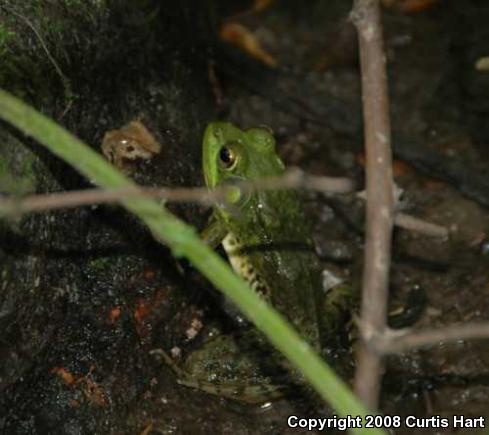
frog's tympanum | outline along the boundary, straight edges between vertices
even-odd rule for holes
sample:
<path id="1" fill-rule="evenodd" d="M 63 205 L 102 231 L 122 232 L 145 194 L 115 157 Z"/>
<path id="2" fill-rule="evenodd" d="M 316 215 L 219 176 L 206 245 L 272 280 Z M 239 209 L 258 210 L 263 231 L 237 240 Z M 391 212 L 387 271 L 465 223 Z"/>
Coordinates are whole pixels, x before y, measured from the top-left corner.
<path id="1" fill-rule="evenodd" d="M 203 168 L 206 184 L 211 189 L 226 185 L 234 185 L 233 193 L 224 201 L 214 206 L 211 223 L 204 233 L 205 240 L 215 246 L 221 243 L 234 270 L 248 282 L 251 288 L 283 314 L 314 349 L 319 352 L 331 345 L 331 337 L 335 336 L 339 317 L 346 311 L 344 302 L 350 295 L 339 296 L 330 292 L 325 296 L 321 286 L 321 269 L 313 247 L 308 228 L 296 192 L 288 189 L 247 191 L 239 188 L 239 182 L 277 176 L 284 174 L 284 165 L 276 152 L 274 137 L 267 128 L 252 128 L 244 131 L 229 123 L 216 122 L 210 124 L 205 131 L 203 146 Z M 220 336 L 205 343 L 201 349 L 192 353 L 179 370 L 184 384 L 243 401 L 260 402 L 276 396 L 284 380 L 277 381 L 277 372 L 284 371 L 296 382 L 300 377 L 297 372 L 286 370 L 282 359 L 253 327 L 237 336 Z M 269 365 L 260 354 L 266 350 L 275 362 Z"/>

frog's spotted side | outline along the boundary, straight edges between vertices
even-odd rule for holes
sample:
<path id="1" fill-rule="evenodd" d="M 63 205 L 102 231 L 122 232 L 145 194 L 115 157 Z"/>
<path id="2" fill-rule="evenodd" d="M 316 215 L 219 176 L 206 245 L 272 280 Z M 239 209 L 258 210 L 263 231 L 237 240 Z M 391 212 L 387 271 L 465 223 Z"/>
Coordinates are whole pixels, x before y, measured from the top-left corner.
<path id="1" fill-rule="evenodd" d="M 251 289 L 266 299 L 270 299 L 271 289 L 268 284 L 254 267 L 251 260 L 245 255 L 240 252 L 244 246 L 233 233 L 228 233 L 222 241 L 222 245 L 228 256 L 231 265 L 237 274 L 241 276 L 250 285 Z"/>
<path id="2" fill-rule="evenodd" d="M 213 218 L 204 238 L 213 245 L 222 244 L 235 271 L 245 279 L 253 289 L 285 316 L 316 351 L 320 351 L 326 337 L 323 333 L 326 326 L 330 334 L 337 325 L 335 319 L 341 317 L 342 299 L 335 296 L 330 304 L 324 302 L 321 286 L 321 271 L 319 262 L 313 250 L 308 228 L 295 192 L 286 189 L 261 191 L 245 194 L 238 189 L 236 193 L 213 207 Z M 269 346 L 260 334 L 253 329 L 238 337 L 224 337 L 211 340 L 190 355 L 179 370 L 180 382 L 209 392 L 250 402 L 259 402 L 275 397 L 282 389 L 269 375 L 269 367 L 264 370 L 262 357 L 256 355 L 256 348 L 268 350 Z M 275 140 L 269 130 L 264 128 L 254 128 L 244 131 L 229 123 L 217 122 L 209 124 L 205 132 L 203 146 L 203 168 L 206 184 L 210 188 L 233 184 L 240 181 L 253 180 L 283 175 L 285 168 L 275 149 Z M 277 354 L 269 352 L 270 359 L 277 368 Z"/>

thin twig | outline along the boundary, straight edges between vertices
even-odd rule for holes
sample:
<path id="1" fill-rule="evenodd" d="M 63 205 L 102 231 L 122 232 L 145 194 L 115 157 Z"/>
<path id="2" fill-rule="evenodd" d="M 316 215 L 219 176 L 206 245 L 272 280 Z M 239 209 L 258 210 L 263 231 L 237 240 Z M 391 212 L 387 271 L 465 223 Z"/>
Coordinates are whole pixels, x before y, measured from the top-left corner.
<path id="1" fill-rule="evenodd" d="M 448 239 L 450 232 L 448 228 L 426 221 L 404 213 L 394 208 L 394 225 L 409 231 L 418 233 L 426 236 L 444 239 Z M 399 200 L 403 190 L 395 188 L 394 199 L 394 204 L 399 205 Z M 364 201 L 367 199 L 365 190 L 355 194 L 358 198 Z"/>
<path id="2" fill-rule="evenodd" d="M 87 189 L 56 193 L 30 195 L 18 198 L 8 198 L 0 199 L 0 217 L 13 217 L 17 218 L 26 213 L 35 213 L 75 207 L 114 203 L 135 196 L 165 199 L 171 202 L 191 202 L 206 205 L 211 205 L 225 198 L 229 191 L 229 187 L 224 186 L 211 191 L 206 188 L 152 188 L 142 187 L 126 189 Z M 302 188 L 318 191 L 327 194 L 340 194 L 349 193 L 353 190 L 354 184 L 350 179 L 339 177 L 327 177 L 304 174 L 295 167 L 286 172 L 284 176 L 269 178 L 257 181 L 247 181 L 236 184 L 244 192 L 254 190 L 263 190 L 281 188 Z M 395 213 L 395 225 L 406 230 L 419 233 L 429 237 L 435 237 L 445 239 L 449 236 L 449 231 L 446 227 L 434 224 L 403 213 Z"/>
<path id="3" fill-rule="evenodd" d="M 304 173 L 296 168 L 290 168 L 282 176 L 265 178 L 261 180 L 239 182 L 232 186 L 222 186 L 211 191 L 206 188 L 142 188 L 144 187 L 106 190 L 100 189 L 90 189 L 41 195 L 33 195 L 22 198 L 16 198 L 0 199 L 0 216 L 18 216 L 25 213 L 46 211 L 56 209 L 116 202 L 130 197 L 139 196 L 165 199 L 174 202 L 194 202 L 209 205 L 224 199 L 229 193 L 230 189 L 239 188 L 243 194 L 258 190 L 265 190 L 302 187 L 307 189 L 316 190 L 327 193 L 347 193 L 353 191 L 354 183 L 348 178 L 316 176 Z"/>
<path id="4" fill-rule="evenodd" d="M 395 225 L 406 230 L 420 233 L 428 236 L 440 238 L 447 239 L 449 235 L 449 231 L 448 228 L 429 222 L 423 220 L 410 215 L 404 213 L 396 212 L 394 221 Z"/>
<path id="5" fill-rule="evenodd" d="M 362 325 L 374 333 L 383 331 L 386 326 L 387 305 L 393 219 L 393 187 L 389 108 L 381 18 L 379 0 L 355 0 L 351 18 L 357 29 L 359 39 L 365 133 L 367 206 L 365 258 L 361 311 Z M 382 359 L 379 354 L 364 344 L 359 349 L 357 370 L 355 376 L 355 392 L 369 409 L 377 409 L 380 390 L 380 384 L 383 367 Z"/>
<path id="6" fill-rule="evenodd" d="M 456 324 L 428 330 L 411 332 L 407 331 L 397 331 L 388 329 L 380 334 L 363 337 L 369 347 L 380 354 L 386 354 L 401 353 L 419 348 L 433 345 L 470 339 L 489 339 L 489 322 L 481 322 L 479 323 Z"/>
<path id="7" fill-rule="evenodd" d="M 11 198 L 0 199 L 0 217 L 13 217 L 17 218 L 24 214 L 29 213 L 43 212 L 52 210 L 113 203 L 135 196 L 165 199 L 172 202 L 191 202 L 206 205 L 211 205 L 223 199 L 229 191 L 229 187 L 224 186 L 211 191 L 205 188 L 148 188 L 142 187 L 126 189 L 87 189 L 56 193 L 31 195 L 19 198 Z M 281 188 L 304 188 L 328 194 L 336 194 L 349 193 L 353 188 L 353 182 L 346 178 L 325 177 L 302 174 L 296 169 L 288 170 L 283 177 L 270 178 L 252 182 L 248 181 L 237 184 L 242 190 L 263 190 Z M 401 228 L 422 234 L 429 237 L 448 238 L 449 232 L 447 228 L 399 212 L 395 218 L 395 224 Z"/>

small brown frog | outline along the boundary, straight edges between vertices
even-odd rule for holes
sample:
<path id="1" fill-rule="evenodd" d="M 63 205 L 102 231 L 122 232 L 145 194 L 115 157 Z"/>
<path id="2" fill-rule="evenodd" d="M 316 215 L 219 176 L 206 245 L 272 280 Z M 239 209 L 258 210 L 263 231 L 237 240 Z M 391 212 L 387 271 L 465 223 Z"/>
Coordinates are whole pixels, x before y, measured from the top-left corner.
<path id="1" fill-rule="evenodd" d="M 135 120 L 130 122 L 119 129 L 107 131 L 104 136 L 101 148 L 103 155 L 118 168 L 127 173 L 133 172 L 134 168 L 132 164 L 135 160 L 148 160 L 161 151 L 161 146 L 145 126 L 139 121 Z"/>

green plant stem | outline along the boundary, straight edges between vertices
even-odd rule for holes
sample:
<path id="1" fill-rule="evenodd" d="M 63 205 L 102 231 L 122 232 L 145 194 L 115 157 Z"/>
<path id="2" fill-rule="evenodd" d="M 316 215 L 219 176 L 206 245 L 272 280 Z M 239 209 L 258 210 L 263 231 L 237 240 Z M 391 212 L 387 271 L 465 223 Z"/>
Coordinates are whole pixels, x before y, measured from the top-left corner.
<path id="1" fill-rule="evenodd" d="M 353 394 L 348 387 L 299 335 L 280 314 L 256 295 L 230 268 L 217 254 L 201 241 L 194 229 L 171 214 L 155 201 L 147 198 L 130 197 L 120 201 L 124 206 L 143 220 L 157 238 L 170 247 L 175 256 L 184 256 L 221 291 L 234 302 L 247 317 L 267 336 L 274 346 L 302 371 L 305 377 L 324 400 L 330 403 L 340 416 L 363 416 L 369 413 Z M 132 181 L 118 171 L 93 150 L 62 127 L 13 96 L 0 89 L 0 117 L 20 130 L 36 139 L 52 152 L 74 167 L 91 181 L 105 188 L 117 188 L 136 187 Z M 368 431 L 379 434 L 385 433 L 379 429 L 359 428 L 352 431 L 359 434 Z"/>

